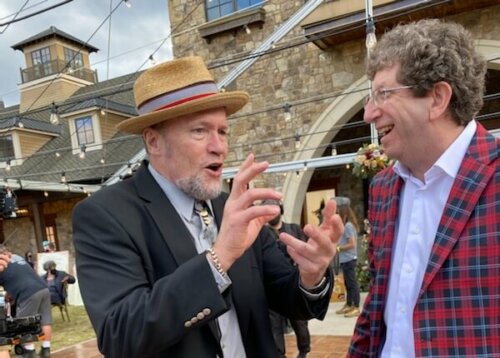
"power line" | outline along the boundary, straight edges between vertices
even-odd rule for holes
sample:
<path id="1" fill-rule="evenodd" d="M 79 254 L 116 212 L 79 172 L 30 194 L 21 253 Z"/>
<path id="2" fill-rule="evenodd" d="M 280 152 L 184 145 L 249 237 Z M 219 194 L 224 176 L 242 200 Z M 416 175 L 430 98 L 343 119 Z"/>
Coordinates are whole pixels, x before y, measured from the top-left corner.
<path id="1" fill-rule="evenodd" d="M 74 1 L 72 0 L 63 0 L 62 2 L 48 7 L 38 11 L 22 17 L 17 18 L 17 14 L 19 14 L 19 12 L 17 13 L 15 18 L 12 20 L 8 21 L 4 23 L 0 23 L 0 26 L 4 26 L 27 19 L 53 9 L 63 5 L 69 2 Z M 29 0 L 25 2 L 27 3 Z"/>

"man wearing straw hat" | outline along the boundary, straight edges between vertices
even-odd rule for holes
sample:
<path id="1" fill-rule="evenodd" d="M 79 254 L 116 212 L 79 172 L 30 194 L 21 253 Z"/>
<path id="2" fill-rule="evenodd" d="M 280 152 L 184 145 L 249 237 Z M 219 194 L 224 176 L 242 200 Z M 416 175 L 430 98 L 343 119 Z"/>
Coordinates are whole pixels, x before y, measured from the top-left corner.
<path id="1" fill-rule="evenodd" d="M 228 152 L 228 116 L 242 108 L 249 100 L 246 92 L 219 92 L 209 71 L 200 57 L 188 57 L 163 63 L 144 72 L 136 81 L 133 91 L 140 116 L 123 121 L 118 127 L 122 131 L 142 135 L 149 158 L 132 177 L 102 190 L 75 207 L 73 219 L 77 269 L 83 300 L 97 334 L 99 349 L 108 358 L 145 357 L 275 357 L 276 353 L 268 315 L 269 307 L 289 317 L 304 319 L 315 318 L 321 319 L 325 316 L 332 289 L 332 275 L 328 268 L 343 228 L 334 203 L 326 207 L 324 223 L 319 227 L 306 227 L 305 232 L 311 239 L 306 243 L 285 234 L 281 236 L 298 268 L 291 265 L 278 248 L 270 230 L 262 227 L 280 211 L 276 205 L 252 205 L 256 200 L 281 199 L 281 193 L 265 188 L 250 188 L 249 182 L 267 169 L 268 162 L 256 162 L 252 153 L 244 160 L 233 182 L 231 195 L 221 194 L 223 162 Z"/>

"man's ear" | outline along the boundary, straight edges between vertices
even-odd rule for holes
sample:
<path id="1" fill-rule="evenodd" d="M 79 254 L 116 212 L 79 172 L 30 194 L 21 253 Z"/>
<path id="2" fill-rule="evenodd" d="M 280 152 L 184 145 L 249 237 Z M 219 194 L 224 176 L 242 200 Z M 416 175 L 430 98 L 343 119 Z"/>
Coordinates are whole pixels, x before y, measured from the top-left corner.
<path id="1" fill-rule="evenodd" d="M 159 149 L 159 143 L 158 138 L 160 134 L 158 131 L 150 127 L 146 128 L 145 128 L 142 134 L 145 145 L 148 153 L 153 155 L 158 153 Z"/>
<path id="2" fill-rule="evenodd" d="M 452 92 L 452 88 L 446 81 L 441 81 L 436 83 L 431 91 L 432 101 L 430 112 L 431 119 L 439 118 L 445 114 L 448 110 L 448 107 L 451 100 Z"/>

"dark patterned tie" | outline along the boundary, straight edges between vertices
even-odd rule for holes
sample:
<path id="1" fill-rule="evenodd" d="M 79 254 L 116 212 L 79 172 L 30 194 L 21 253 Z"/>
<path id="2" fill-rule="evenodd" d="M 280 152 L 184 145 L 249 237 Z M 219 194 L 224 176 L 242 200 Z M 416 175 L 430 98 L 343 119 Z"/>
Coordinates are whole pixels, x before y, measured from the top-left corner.
<path id="1" fill-rule="evenodd" d="M 199 236 L 203 239 L 202 242 L 206 249 L 210 248 L 213 244 L 216 238 L 217 229 L 216 229 L 212 215 L 206 201 L 201 201 L 195 200 L 194 210 L 196 214 L 200 217 L 202 225 L 202 231 Z"/>

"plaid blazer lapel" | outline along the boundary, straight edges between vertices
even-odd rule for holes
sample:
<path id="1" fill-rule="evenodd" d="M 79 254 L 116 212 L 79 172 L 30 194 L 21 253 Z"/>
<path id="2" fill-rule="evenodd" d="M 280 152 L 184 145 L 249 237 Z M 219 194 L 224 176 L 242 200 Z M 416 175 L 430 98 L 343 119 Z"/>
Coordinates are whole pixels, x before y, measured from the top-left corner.
<path id="1" fill-rule="evenodd" d="M 497 145 L 493 136 L 487 134 L 486 130 L 478 124 L 478 128 L 465 155 L 456 178 L 453 184 L 439 224 L 435 240 L 428 263 L 419 295 L 423 294 L 452 251 L 455 244 L 466 226 L 477 203 L 482 193 L 495 171 L 494 165 L 489 165 L 497 156 Z"/>

